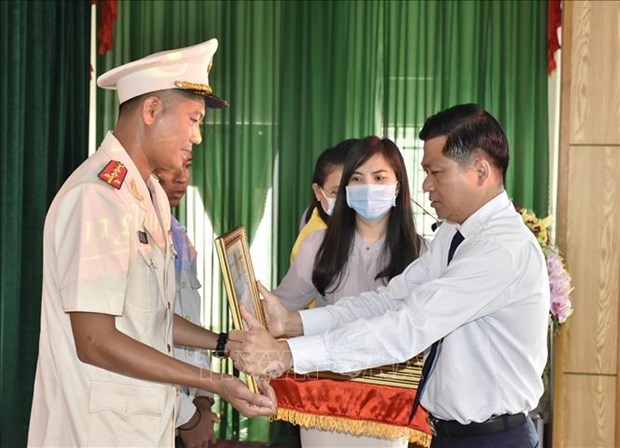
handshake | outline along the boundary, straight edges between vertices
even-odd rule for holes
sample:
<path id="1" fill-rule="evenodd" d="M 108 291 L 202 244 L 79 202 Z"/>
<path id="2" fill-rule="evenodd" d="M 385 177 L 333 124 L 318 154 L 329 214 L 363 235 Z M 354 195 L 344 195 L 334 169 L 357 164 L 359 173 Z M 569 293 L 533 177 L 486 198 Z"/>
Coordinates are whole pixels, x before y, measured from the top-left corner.
<path id="1" fill-rule="evenodd" d="M 224 352 L 232 359 L 236 368 L 244 373 L 258 377 L 258 386 L 260 394 L 254 394 L 237 378 L 225 376 L 227 381 L 219 381 L 220 388 L 214 391 L 245 415 L 249 417 L 261 415 L 269 416 L 275 414 L 277 401 L 274 390 L 269 384 L 270 379 L 281 375 L 292 367 L 292 356 L 286 341 L 274 338 L 286 335 L 293 336 L 302 334 L 302 325 L 299 313 L 287 310 L 280 302 L 278 298 L 258 282 L 258 289 L 264 298 L 262 302 L 268 329 L 241 304 L 240 308 L 241 316 L 247 324 L 247 330 L 234 330 L 229 333 Z"/>
<path id="2" fill-rule="evenodd" d="M 230 332 L 226 346 L 226 352 L 233 361 L 236 368 L 248 374 L 257 376 L 264 380 L 280 376 L 293 366 L 292 355 L 287 342 L 283 340 L 276 340 L 277 337 L 302 335 L 303 331 L 301 319 L 298 312 L 288 310 L 280 303 L 279 299 L 258 281 L 257 286 L 263 298 L 262 302 L 267 328 L 242 305 L 240 305 L 241 318 L 247 323 L 247 330 L 234 330 Z"/>

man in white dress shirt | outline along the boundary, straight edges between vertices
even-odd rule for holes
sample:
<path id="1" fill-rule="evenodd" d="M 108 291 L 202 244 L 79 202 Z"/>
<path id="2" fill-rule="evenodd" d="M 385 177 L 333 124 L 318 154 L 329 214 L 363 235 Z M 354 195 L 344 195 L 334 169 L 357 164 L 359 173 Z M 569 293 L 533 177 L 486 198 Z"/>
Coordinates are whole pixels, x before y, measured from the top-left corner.
<path id="1" fill-rule="evenodd" d="M 98 151 L 73 172 L 53 200 L 45 220 L 41 334 L 28 441 L 28 446 L 140 446 L 172 446 L 174 442 L 174 422 L 178 409 L 178 383 L 209 390 L 217 393 L 246 415 L 271 415 L 275 409 L 274 398 L 251 393 L 239 379 L 225 375 L 215 374 L 175 359 L 171 350 L 174 344 L 204 348 L 216 348 L 216 339 L 209 332 L 174 314 L 175 287 L 174 250 L 170 228 L 171 219 L 168 198 L 152 173 L 155 168 L 180 169 L 188 152 L 201 141 L 200 125 L 208 107 L 225 107 L 227 103 L 213 94 L 207 77 L 218 42 L 213 39 L 198 45 L 151 55 L 108 71 L 98 79 L 98 86 L 117 90 L 121 107 L 115 130 L 107 134 Z"/>
<path id="2" fill-rule="evenodd" d="M 535 408 L 543 391 L 541 376 L 547 357 L 546 340 L 549 303 L 549 285 L 544 257 L 534 236 L 526 227 L 504 190 L 504 181 L 509 158 L 508 144 L 500 124 L 478 105 L 464 104 L 447 109 L 429 118 L 419 134 L 425 145 L 422 165 L 426 174 L 423 185 L 438 216 L 444 220 L 428 251 L 385 287 L 323 308 L 293 312 L 287 310 L 265 288 L 261 289 L 271 335 L 305 336 L 277 341 L 249 315 L 243 314 L 252 325 L 252 331 L 230 333 L 228 349 L 238 368 L 252 374 L 278 374 L 291 367 L 298 373 L 326 370 L 348 372 L 404 361 L 427 350 L 423 379 L 418 391 L 421 405 L 429 411 L 436 434 L 431 447 L 536 447 L 538 440 L 528 412 Z"/>

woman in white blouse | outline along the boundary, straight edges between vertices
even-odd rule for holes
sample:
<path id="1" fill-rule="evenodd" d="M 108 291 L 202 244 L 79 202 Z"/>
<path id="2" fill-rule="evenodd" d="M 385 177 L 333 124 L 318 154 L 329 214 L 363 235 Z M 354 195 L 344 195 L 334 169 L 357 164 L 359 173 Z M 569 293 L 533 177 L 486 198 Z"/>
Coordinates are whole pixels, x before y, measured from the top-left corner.
<path id="1" fill-rule="evenodd" d="M 350 149 L 345 161 L 342 178 L 328 229 L 315 231 L 304 240 L 288 272 L 274 292 L 288 309 L 297 310 L 304 308 L 312 298 L 317 298 L 317 307 L 334 303 L 343 297 L 356 295 L 386 285 L 391 278 L 399 274 L 413 261 L 418 258 L 426 243 L 416 232 L 413 218 L 407 174 L 403 158 L 397 146 L 390 140 L 373 136 L 362 139 Z M 341 433 L 301 429 L 302 446 L 371 446 L 378 447 L 407 446 L 407 440 L 393 441 L 353 436 Z"/>

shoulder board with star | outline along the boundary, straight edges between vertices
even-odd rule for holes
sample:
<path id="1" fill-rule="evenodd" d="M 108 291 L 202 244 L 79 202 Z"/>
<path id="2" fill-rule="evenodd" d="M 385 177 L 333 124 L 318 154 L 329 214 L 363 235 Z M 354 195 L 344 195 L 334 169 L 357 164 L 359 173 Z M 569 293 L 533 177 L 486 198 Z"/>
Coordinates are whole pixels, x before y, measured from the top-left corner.
<path id="1" fill-rule="evenodd" d="M 127 173 L 127 168 L 119 161 L 112 160 L 108 163 L 98 175 L 99 178 L 118 190 L 120 190 L 124 180 Z"/>

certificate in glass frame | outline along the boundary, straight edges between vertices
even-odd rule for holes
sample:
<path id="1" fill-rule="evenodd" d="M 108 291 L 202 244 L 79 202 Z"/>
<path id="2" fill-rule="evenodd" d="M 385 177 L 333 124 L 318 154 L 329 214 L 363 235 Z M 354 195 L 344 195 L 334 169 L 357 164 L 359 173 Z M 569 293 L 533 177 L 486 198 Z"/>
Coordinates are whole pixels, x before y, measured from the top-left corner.
<path id="1" fill-rule="evenodd" d="M 241 330 L 248 330 L 247 326 L 240 313 L 241 304 L 258 320 L 266 327 L 266 322 L 257 287 L 246 235 L 245 228 L 240 226 L 215 239 L 215 244 L 218 256 L 233 322 L 233 328 Z M 258 391 L 255 378 L 248 375 L 248 387 L 254 392 Z"/>
<path id="2" fill-rule="evenodd" d="M 316 373 L 316 378 L 322 378 L 357 382 L 410 389 L 416 389 L 418 388 L 423 366 L 423 356 L 419 355 L 401 364 L 388 365 L 372 368 L 351 374 L 338 374 L 333 372 L 323 371 Z"/>

